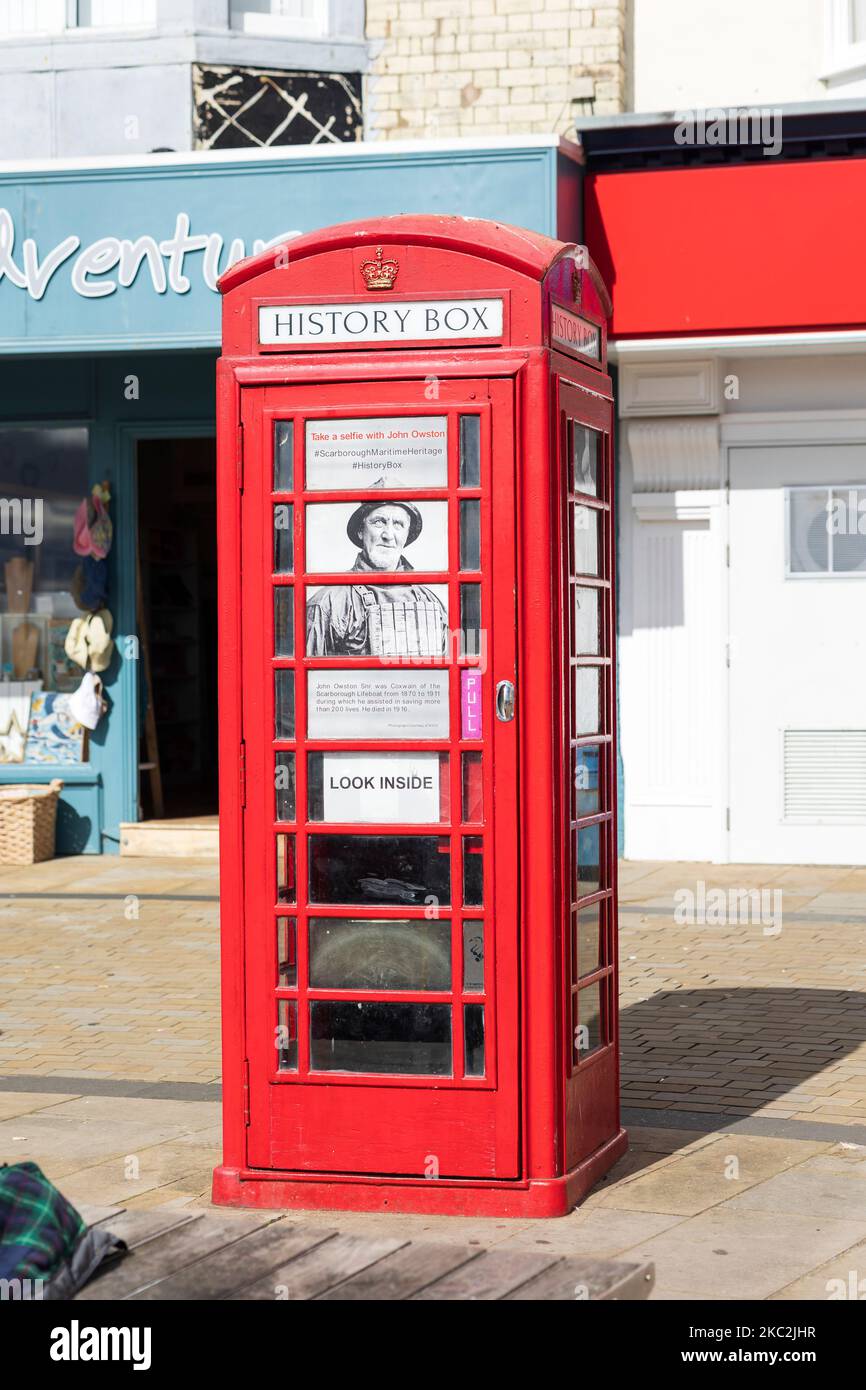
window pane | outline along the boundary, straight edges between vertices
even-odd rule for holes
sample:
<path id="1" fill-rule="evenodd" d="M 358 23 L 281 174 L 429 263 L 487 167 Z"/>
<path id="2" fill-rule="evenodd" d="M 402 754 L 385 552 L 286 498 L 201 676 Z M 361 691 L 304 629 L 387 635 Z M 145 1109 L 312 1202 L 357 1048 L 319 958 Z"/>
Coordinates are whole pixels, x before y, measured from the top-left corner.
<path id="1" fill-rule="evenodd" d="M 281 492 L 293 490 L 293 421 L 274 421 L 274 430 L 273 490 Z"/>
<path id="2" fill-rule="evenodd" d="M 294 606 L 293 599 L 294 591 L 292 587 L 281 586 L 274 589 L 274 655 L 280 657 L 294 657 Z"/>
<path id="3" fill-rule="evenodd" d="M 450 853 L 448 839 L 439 836 L 335 835 L 310 836 L 310 881 L 311 901 L 319 903 L 345 903 L 432 906 L 450 903 Z"/>
<path id="4" fill-rule="evenodd" d="M 310 1006 L 311 1065 L 314 1070 L 359 1073 L 417 1075 L 450 1075 L 452 1070 L 451 1009 L 448 1004 L 390 1003 L 351 1000 L 347 1001 L 313 1001 Z"/>
<path id="5" fill-rule="evenodd" d="M 605 981 L 598 981 L 576 992 L 577 1016 L 574 1032 L 574 1061 L 580 1061 L 603 1044 L 602 991 L 605 986 Z"/>
<path id="6" fill-rule="evenodd" d="M 294 672 L 290 669 L 278 669 L 274 671 L 275 691 L 275 739 L 293 739 L 295 731 L 294 680 Z"/>
<path id="7" fill-rule="evenodd" d="M 850 488 L 833 490 L 830 523 L 833 536 L 833 571 L 842 573 L 866 571 L 866 490 Z"/>
<path id="8" fill-rule="evenodd" d="M 298 1066 L 298 1054 L 297 1001 L 282 999 L 278 1001 L 278 1025 L 275 1041 L 278 1054 L 278 1071 L 296 1071 Z"/>
<path id="9" fill-rule="evenodd" d="M 463 841 L 463 904 L 469 906 L 479 906 L 483 904 L 483 841 L 481 836 L 466 836 Z"/>
<path id="10" fill-rule="evenodd" d="M 276 869 L 277 873 L 276 896 L 278 903 L 294 903 L 296 899 L 295 844 L 295 836 L 282 833 L 276 835 Z"/>
<path id="11" fill-rule="evenodd" d="M 575 915 L 576 933 L 573 972 L 575 977 L 588 975 L 607 963 L 602 936 L 602 903 L 598 902 L 581 908 Z"/>
<path id="12" fill-rule="evenodd" d="M 479 584 L 460 584 L 461 625 L 460 640 L 460 656 L 479 656 L 481 649 L 481 590 Z"/>
<path id="13" fill-rule="evenodd" d="M 314 918 L 310 920 L 309 945 L 310 987 L 322 989 L 351 989 L 376 991 L 417 990 L 451 991 L 451 930 L 449 921 L 387 920 L 336 918 Z"/>
<path id="14" fill-rule="evenodd" d="M 829 565 L 828 491 L 824 489 L 792 489 L 789 494 L 789 566 L 792 573 L 812 573 L 827 572 Z"/>
<path id="15" fill-rule="evenodd" d="M 574 630 L 572 655 L 595 655 L 600 653 L 599 609 L 600 590 L 594 588 L 574 586 Z"/>
<path id="16" fill-rule="evenodd" d="M 596 496 L 599 492 L 599 469 L 600 437 L 597 432 L 585 426 L 574 423 L 573 428 L 573 486 L 575 492 Z"/>
<path id="17" fill-rule="evenodd" d="M 465 500 L 460 502 L 459 512 L 460 532 L 460 570 L 480 570 L 480 553 L 481 549 L 480 528 L 480 500 Z"/>
<path id="18" fill-rule="evenodd" d="M 605 808 L 601 806 L 599 779 L 600 757 L 600 749 L 598 745 L 584 745 L 574 749 L 575 763 L 575 812 L 577 818 L 595 814 Z"/>
<path id="19" fill-rule="evenodd" d="M 600 709 L 599 690 L 600 668 L 592 666 L 574 667 L 574 737 L 600 732 Z"/>
<path id="20" fill-rule="evenodd" d="M 576 879 L 574 897 L 586 897 L 599 891 L 600 887 L 600 868 L 601 826 L 596 824 L 578 830 L 574 835 Z"/>
<path id="21" fill-rule="evenodd" d="M 463 990 L 468 993 L 480 993 L 484 991 L 484 922 L 480 920 L 463 920 Z"/>
<path id="22" fill-rule="evenodd" d="M 461 487 L 480 487 L 480 417 L 476 415 L 461 415 L 459 434 L 459 479 Z"/>
<path id="23" fill-rule="evenodd" d="M 293 988 L 297 986 L 297 946 L 296 919 L 286 917 L 277 919 L 278 951 L 278 982 L 280 986 Z"/>
<path id="24" fill-rule="evenodd" d="M 413 585 L 398 583 L 348 583 L 307 590 L 307 617 L 306 650 L 309 657 L 419 656 L 430 657 L 446 655 L 448 648 L 448 584 Z"/>
<path id="25" fill-rule="evenodd" d="M 572 572 L 576 575 L 582 574 L 595 575 L 599 574 L 599 520 L 605 514 L 593 509 L 575 505 L 573 519 L 574 551 Z"/>
<path id="26" fill-rule="evenodd" d="M 88 430 L 84 427 L 0 428 L 0 469 L 2 496 L 7 502 L 7 522 L 0 529 L 0 586 L 5 582 L 6 593 L 3 612 L 40 613 L 68 624 L 79 612 L 71 596 L 73 578 L 82 561 L 72 549 L 73 523 L 82 499 L 89 495 L 88 472 Z M 148 560 L 176 563 L 184 548 L 185 536 L 174 526 L 151 528 Z M 14 560 L 22 583 L 15 584 L 19 606 L 13 606 L 7 563 Z M 170 604 L 174 595 L 151 592 L 151 602 Z M 81 668 L 72 664 L 73 690 L 81 679 Z M 39 506 L 41 501 L 41 544 L 30 543 L 39 540 Z M 58 643 L 62 652 L 64 632 Z M 158 575 L 152 582 L 156 590 Z"/>
<path id="27" fill-rule="evenodd" d="M 327 752 L 309 754 L 309 819 L 317 821 L 371 823 L 435 823 L 448 818 L 450 795 L 447 753 Z"/>
<path id="28" fill-rule="evenodd" d="M 464 1073 L 466 1077 L 485 1076 L 484 1044 L 484 1004 L 466 1004 L 464 1008 Z"/>
<path id="29" fill-rule="evenodd" d="M 482 752 L 464 752 L 462 756 L 462 820 L 467 823 L 481 823 L 483 819 Z"/>
<path id="30" fill-rule="evenodd" d="M 295 752 L 280 751 L 275 754 L 275 819 L 279 821 L 293 821 L 295 817 Z"/>
<path id="31" fill-rule="evenodd" d="M 293 571 L 293 504 L 279 503 L 273 507 L 274 550 L 273 573 L 278 574 L 287 574 Z"/>

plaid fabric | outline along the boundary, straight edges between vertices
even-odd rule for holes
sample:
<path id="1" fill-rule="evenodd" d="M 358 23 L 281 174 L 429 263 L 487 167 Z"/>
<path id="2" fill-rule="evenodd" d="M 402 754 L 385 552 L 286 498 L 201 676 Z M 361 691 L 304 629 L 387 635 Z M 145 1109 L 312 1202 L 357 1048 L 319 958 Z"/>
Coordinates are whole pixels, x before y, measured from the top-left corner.
<path id="1" fill-rule="evenodd" d="M 86 1223 L 76 1210 L 45 1177 L 38 1165 L 31 1161 L 0 1167 L 0 1278 L 49 1279 L 69 1260 L 87 1230 Z"/>

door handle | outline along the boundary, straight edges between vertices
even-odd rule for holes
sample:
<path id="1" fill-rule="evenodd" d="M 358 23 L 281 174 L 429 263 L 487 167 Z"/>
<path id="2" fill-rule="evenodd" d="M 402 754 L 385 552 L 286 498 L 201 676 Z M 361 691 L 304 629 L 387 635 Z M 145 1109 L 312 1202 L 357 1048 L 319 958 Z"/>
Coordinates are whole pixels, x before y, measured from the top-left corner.
<path id="1" fill-rule="evenodd" d="M 500 680 L 496 688 L 496 718 L 503 722 L 509 722 L 514 719 L 516 698 L 516 692 L 514 683 L 508 680 Z"/>

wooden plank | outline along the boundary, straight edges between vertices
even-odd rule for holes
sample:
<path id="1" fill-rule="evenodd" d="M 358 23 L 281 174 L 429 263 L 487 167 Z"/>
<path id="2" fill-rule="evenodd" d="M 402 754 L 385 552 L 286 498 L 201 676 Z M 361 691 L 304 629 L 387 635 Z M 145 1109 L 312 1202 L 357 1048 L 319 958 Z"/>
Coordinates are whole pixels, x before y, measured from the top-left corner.
<path id="1" fill-rule="evenodd" d="M 341 1282 L 405 1245 L 406 1241 L 393 1238 L 365 1238 L 347 1235 L 338 1235 L 290 1263 L 280 1266 L 267 1276 L 234 1295 L 234 1299 L 264 1301 L 307 1300 L 315 1298 Z"/>
<path id="2" fill-rule="evenodd" d="M 633 1263 L 604 1261 L 585 1259 L 566 1259 L 506 1296 L 512 1301 L 636 1301 L 648 1298 L 654 1283 L 654 1265 L 650 1262 Z"/>
<path id="3" fill-rule="evenodd" d="M 375 1300 L 384 1301 L 405 1300 L 435 1281 L 478 1258 L 481 1251 L 431 1242 L 424 1244 L 413 1243 L 398 1250 L 335 1287 L 318 1296 L 321 1301 Z"/>
<path id="4" fill-rule="evenodd" d="M 502 1250 L 493 1249 L 482 1252 L 477 1259 L 421 1290 L 413 1296 L 413 1301 L 455 1300 L 486 1301 L 503 1299 L 512 1291 L 558 1261 L 560 1257 L 514 1249 Z"/>
<path id="5" fill-rule="evenodd" d="M 89 1227 L 103 1224 L 112 1217 L 118 1217 L 125 1209 L 121 1206 L 114 1205 L 110 1206 L 105 1205 L 85 1204 L 75 1208 Z"/>
<path id="6" fill-rule="evenodd" d="M 101 1221 L 99 1225 L 126 1242 L 131 1249 L 147 1241 L 194 1220 L 200 1219 L 200 1214 L 184 1209 L 155 1208 L 127 1210 Z"/>
<path id="7" fill-rule="evenodd" d="M 236 1291 L 263 1278 L 269 1273 L 335 1236 L 336 1231 L 292 1225 L 288 1222 L 278 1221 L 265 1228 L 256 1231 L 229 1246 L 224 1246 L 192 1264 L 151 1284 L 131 1297 L 138 1300 L 209 1300 L 230 1298 Z"/>
<path id="8" fill-rule="evenodd" d="M 244 1236 L 273 1220 L 271 1215 L 251 1214 L 245 1217 L 194 1219 L 164 1234 L 144 1242 L 104 1275 L 89 1283 L 78 1297 L 82 1299 L 124 1299 L 141 1290 L 151 1283 L 192 1263 L 216 1249 L 233 1244 Z"/>

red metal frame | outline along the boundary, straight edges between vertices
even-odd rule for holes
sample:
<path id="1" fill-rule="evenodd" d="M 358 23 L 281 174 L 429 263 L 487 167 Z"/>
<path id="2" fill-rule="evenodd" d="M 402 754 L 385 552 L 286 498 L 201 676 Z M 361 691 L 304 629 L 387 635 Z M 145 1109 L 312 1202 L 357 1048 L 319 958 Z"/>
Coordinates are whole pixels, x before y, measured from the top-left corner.
<path id="1" fill-rule="evenodd" d="M 608 956 L 595 976 L 608 992 L 605 1047 L 572 1065 L 571 732 L 567 723 L 569 588 L 560 423 L 565 413 L 603 430 L 606 478 L 612 488 L 610 383 L 603 369 L 607 302 L 603 286 L 577 250 L 519 230 L 451 218 L 407 217 L 328 230 L 293 242 L 289 267 L 276 262 L 273 250 L 231 269 L 220 284 L 225 295 L 224 350 L 218 377 L 221 717 L 221 814 L 225 1159 L 214 1175 L 214 1200 L 222 1203 L 544 1215 L 568 1211 L 626 1146 L 619 1122 L 615 992 L 615 780 L 612 569 L 614 538 L 612 499 L 603 508 L 607 573 L 598 583 L 606 596 L 603 819 L 607 829 Z M 305 587 L 351 582 L 345 573 L 304 575 L 304 505 L 382 497 L 382 490 L 305 493 L 303 419 L 396 413 L 482 416 L 482 487 L 459 488 L 456 429 L 449 427 L 448 488 L 412 489 L 412 496 L 449 503 L 449 573 L 414 573 L 413 582 L 448 584 L 450 629 L 459 625 L 458 497 L 482 500 L 482 626 L 492 627 L 492 657 L 483 676 L 483 738 L 468 743 L 460 738 L 459 671 L 474 664 L 468 656 L 433 662 L 450 671 L 451 738 L 423 740 L 423 751 L 450 753 L 450 819 L 428 825 L 338 824 L 308 820 L 306 755 L 324 749 L 370 749 L 369 740 L 306 741 L 306 671 L 323 667 L 381 667 L 377 658 L 308 658 L 303 650 Z M 422 917 L 422 908 L 393 907 L 275 902 L 275 835 L 294 835 L 296 882 L 306 883 L 306 836 L 348 833 L 442 836 L 451 856 L 452 992 L 311 991 L 306 984 L 308 917 Z M 359 278 L 360 261 L 383 243 L 402 267 L 393 298 L 511 297 L 502 344 L 310 350 L 277 354 L 254 343 L 258 303 L 324 302 L 315 291 L 327 285 L 329 299 L 372 301 Z M 411 1077 L 310 1071 L 305 1001 L 316 997 L 453 1003 L 453 1076 Z M 602 349 L 599 364 L 551 350 L 545 338 L 551 298 L 599 324 Z M 485 837 L 485 910 L 460 906 L 460 841 L 466 835 Z M 462 996 L 462 919 L 488 922 L 484 993 Z M 462 1077 L 462 1003 L 485 1003 L 487 1068 L 484 1077 Z M 270 758 L 274 747 L 296 752 L 296 822 L 275 822 Z M 483 749 L 484 825 L 461 823 L 460 752 Z M 294 506 L 294 573 L 276 576 L 270 571 L 271 506 L 291 499 Z M 273 420 L 294 419 L 294 495 L 271 492 Z M 298 1003 L 297 1071 L 278 1071 L 272 1035 L 279 999 Z M 273 741 L 273 671 L 295 670 L 295 740 Z M 273 657 L 273 586 L 294 589 L 295 656 Z M 277 982 L 276 917 L 296 921 L 297 987 Z M 494 720 L 496 682 L 517 678 L 518 716 L 510 725 Z M 375 740 L 376 751 L 418 750 L 417 741 Z M 424 1154 L 439 1159 L 436 1181 L 425 1172 Z M 425 385 L 436 378 L 438 399 L 425 398 Z"/>

